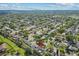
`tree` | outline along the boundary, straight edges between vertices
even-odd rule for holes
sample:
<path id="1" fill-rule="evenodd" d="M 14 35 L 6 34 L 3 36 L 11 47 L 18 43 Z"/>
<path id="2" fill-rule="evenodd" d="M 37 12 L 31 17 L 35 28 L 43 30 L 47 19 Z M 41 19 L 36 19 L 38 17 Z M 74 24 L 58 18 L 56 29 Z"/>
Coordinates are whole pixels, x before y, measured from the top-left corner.
<path id="1" fill-rule="evenodd" d="M 66 35 L 66 39 L 69 41 L 73 41 L 75 38 L 76 37 L 72 35 L 74 34 L 69 33 L 67 34 Z"/>

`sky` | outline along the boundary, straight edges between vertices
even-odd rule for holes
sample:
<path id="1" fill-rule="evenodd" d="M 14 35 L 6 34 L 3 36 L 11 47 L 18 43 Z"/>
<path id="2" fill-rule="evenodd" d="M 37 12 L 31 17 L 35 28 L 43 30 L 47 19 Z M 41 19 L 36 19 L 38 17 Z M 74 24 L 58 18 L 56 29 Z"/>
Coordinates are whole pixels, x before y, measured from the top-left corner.
<path id="1" fill-rule="evenodd" d="M 79 3 L 0 3 L 0 10 L 79 10 Z"/>

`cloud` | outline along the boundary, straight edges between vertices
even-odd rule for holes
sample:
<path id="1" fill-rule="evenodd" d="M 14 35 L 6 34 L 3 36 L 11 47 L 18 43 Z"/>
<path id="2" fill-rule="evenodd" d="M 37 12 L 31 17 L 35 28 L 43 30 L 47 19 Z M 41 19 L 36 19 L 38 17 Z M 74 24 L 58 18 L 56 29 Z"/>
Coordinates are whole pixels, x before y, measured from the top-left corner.
<path id="1" fill-rule="evenodd" d="M 53 3 L 51 4 L 50 4 L 47 6 L 55 10 L 79 10 L 79 4 L 73 3 Z"/>
<path id="2" fill-rule="evenodd" d="M 17 3 L 0 3 L 0 10 L 79 10 L 79 4 L 73 3 L 46 3 L 38 4 L 40 3 L 35 4 L 29 3 L 30 4 L 25 3 L 27 4 Z"/>

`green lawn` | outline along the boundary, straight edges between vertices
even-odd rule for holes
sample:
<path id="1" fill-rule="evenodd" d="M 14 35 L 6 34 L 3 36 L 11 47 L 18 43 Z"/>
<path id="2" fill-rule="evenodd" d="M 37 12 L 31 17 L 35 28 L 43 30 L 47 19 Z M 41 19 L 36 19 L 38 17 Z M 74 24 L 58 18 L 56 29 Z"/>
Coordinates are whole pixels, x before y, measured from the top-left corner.
<path id="1" fill-rule="evenodd" d="M 25 54 L 25 50 L 23 50 L 23 49 L 19 47 L 14 43 L 8 39 L 3 37 L 3 36 L 0 35 L 0 42 L 4 42 L 8 44 L 10 47 L 16 51 L 18 51 L 21 56 L 24 56 Z"/>

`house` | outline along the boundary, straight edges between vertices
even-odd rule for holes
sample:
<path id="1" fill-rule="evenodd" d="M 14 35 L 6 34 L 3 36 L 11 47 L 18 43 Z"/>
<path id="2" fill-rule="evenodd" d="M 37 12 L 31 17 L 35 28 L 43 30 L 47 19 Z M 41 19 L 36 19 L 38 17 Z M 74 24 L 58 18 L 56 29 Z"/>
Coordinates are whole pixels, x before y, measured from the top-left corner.
<path id="1" fill-rule="evenodd" d="M 4 51 L 6 47 L 6 43 L 4 43 L 0 45 L 0 52 Z"/>

